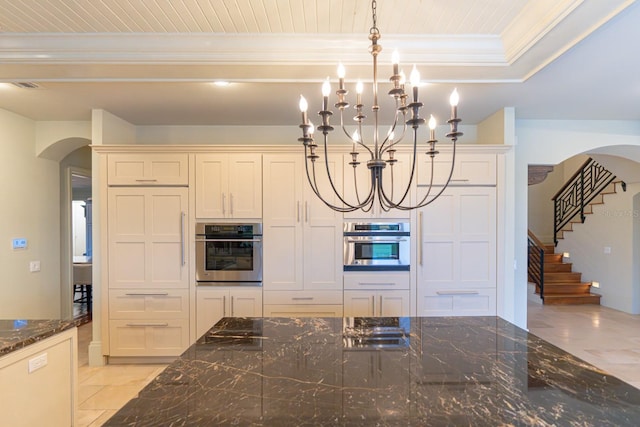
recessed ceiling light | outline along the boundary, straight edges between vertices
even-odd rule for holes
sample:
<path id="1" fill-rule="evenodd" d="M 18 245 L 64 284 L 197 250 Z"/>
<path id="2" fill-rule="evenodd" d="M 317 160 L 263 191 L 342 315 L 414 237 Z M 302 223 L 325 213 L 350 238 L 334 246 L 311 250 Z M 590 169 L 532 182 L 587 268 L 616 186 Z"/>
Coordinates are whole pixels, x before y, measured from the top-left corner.
<path id="1" fill-rule="evenodd" d="M 224 87 L 229 86 L 231 83 L 228 81 L 216 81 L 212 83 L 217 86 Z"/>

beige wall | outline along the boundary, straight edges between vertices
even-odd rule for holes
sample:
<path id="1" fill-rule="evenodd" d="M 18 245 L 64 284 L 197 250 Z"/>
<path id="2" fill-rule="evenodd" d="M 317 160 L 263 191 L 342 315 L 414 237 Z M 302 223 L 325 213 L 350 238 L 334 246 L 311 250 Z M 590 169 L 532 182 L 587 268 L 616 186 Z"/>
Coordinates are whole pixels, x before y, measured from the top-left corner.
<path id="1" fill-rule="evenodd" d="M 553 244 L 554 214 L 554 204 L 551 199 L 556 192 L 561 188 L 565 181 L 564 176 L 564 164 L 554 165 L 554 170 L 548 174 L 545 180 L 538 184 L 528 186 L 528 229 L 532 231 L 542 242 L 549 244 Z"/>
<path id="2" fill-rule="evenodd" d="M 59 255 L 60 241 L 59 162 L 36 157 L 36 122 L 4 110 L 0 110 L 0 216 L 0 269 L 2 276 L 0 283 L 0 318 L 57 318 L 60 311 L 60 274 Z M 13 238 L 28 238 L 28 249 L 13 250 L 11 244 Z M 29 262 L 36 260 L 41 262 L 41 271 L 34 273 L 29 272 Z"/>

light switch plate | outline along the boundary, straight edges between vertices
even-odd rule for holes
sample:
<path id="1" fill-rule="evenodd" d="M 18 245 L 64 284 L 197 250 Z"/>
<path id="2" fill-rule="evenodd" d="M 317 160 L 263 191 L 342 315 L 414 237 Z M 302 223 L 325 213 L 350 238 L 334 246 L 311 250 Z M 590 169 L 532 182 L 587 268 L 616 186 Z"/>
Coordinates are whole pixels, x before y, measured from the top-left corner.
<path id="1" fill-rule="evenodd" d="M 40 261 L 31 261 L 30 264 L 30 272 L 39 272 L 41 268 Z"/>

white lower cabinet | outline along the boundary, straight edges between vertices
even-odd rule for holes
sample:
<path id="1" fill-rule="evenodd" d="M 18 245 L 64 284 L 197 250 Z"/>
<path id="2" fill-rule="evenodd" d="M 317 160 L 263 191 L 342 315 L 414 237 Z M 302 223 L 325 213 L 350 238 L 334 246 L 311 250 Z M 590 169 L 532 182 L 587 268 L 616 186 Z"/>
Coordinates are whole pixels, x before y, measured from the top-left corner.
<path id="1" fill-rule="evenodd" d="M 77 331 L 75 327 L 0 357 L 0 400 L 3 409 L 0 413 L 0 425 L 16 427 L 47 426 L 77 426 L 78 393 L 77 354 Z M 38 365 L 39 367 L 33 369 L 32 365 Z M 34 362 L 40 360 L 40 365 Z"/>
<path id="2" fill-rule="evenodd" d="M 410 316 L 410 290 L 381 291 L 354 291 L 344 290 L 344 316 L 349 317 L 357 316 L 382 317 Z"/>
<path id="3" fill-rule="evenodd" d="M 263 312 L 262 309 L 262 287 L 233 287 L 199 286 L 197 290 L 196 315 L 196 335 L 198 339 L 205 333 L 223 317 L 261 317 Z"/>
<path id="4" fill-rule="evenodd" d="M 409 272 L 394 273 L 380 272 L 372 273 L 350 272 L 344 274 L 344 316 L 370 316 L 374 317 L 387 316 L 409 316 L 411 303 L 410 290 L 410 276 Z"/>

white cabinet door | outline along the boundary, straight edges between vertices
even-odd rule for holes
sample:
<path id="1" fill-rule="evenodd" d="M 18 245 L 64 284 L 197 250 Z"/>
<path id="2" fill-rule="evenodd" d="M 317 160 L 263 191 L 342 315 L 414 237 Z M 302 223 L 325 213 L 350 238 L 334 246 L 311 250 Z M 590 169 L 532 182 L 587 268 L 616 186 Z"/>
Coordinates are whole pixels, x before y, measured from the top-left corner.
<path id="1" fill-rule="evenodd" d="M 232 218 L 262 218 L 262 159 L 260 154 L 234 154 L 229 156 L 229 182 L 228 186 L 229 196 L 229 213 Z"/>
<path id="2" fill-rule="evenodd" d="M 188 189 L 173 187 L 169 188 L 129 187 L 125 188 L 111 187 L 108 190 L 108 226 L 109 288 L 149 289 L 168 288 L 188 288 L 188 264 L 187 237 L 185 233 L 188 228 L 186 214 L 188 203 Z"/>
<path id="3" fill-rule="evenodd" d="M 350 317 L 355 316 L 390 317 L 410 315 L 410 290 L 381 291 L 362 291 L 344 290 L 344 315 Z"/>
<path id="4" fill-rule="evenodd" d="M 228 316 L 235 317 L 262 317 L 262 288 L 258 287 L 246 288 L 227 288 L 200 286 L 197 290 L 196 313 L 196 330 L 197 338 L 199 338 L 221 319 Z"/>
<path id="5" fill-rule="evenodd" d="M 262 218 L 262 187 L 261 154 L 197 154 L 195 162 L 196 172 L 196 217 L 201 218 Z"/>
<path id="6" fill-rule="evenodd" d="M 302 217 L 303 224 L 304 254 L 304 288 L 314 290 L 342 289 L 343 276 L 343 215 L 326 206 L 315 194 L 305 178 L 303 183 L 304 195 L 303 205 L 304 209 Z M 325 164 L 315 165 L 319 169 L 316 174 L 316 180 L 321 194 L 332 204 L 341 205 L 327 177 Z M 340 156 L 330 157 L 329 165 L 334 181 L 334 185 L 339 193 L 342 189 L 342 169 L 340 163 Z"/>
<path id="7" fill-rule="evenodd" d="M 403 199 L 402 205 L 410 206 L 413 200 L 412 191 L 416 184 L 415 176 L 410 190 L 403 200 L 410 176 L 412 165 L 412 157 L 407 154 L 395 154 L 397 161 L 393 167 L 388 164 L 383 171 L 383 188 L 387 197 L 397 204 Z M 371 185 L 371 174 L 366 165 L 366 153 L 361 153 L 359 157 L 362 163 L 356 167 L 356 178 L 354 179 L 353 167 L 348 164 L 351 160 L 351 155 L 344 155 L 344 191 L 347 202 L 353 204 L 360 200 L 364 200 L 368 195 Z M 367 219 L 392 218 L 410 218 L 410 211 L 406 211 L 393 209 L 387 212 L 381 209 L 376 194 L 376 201 L 370 212 L 364 212 L 360 210 L 345 213 L 344 218 L 363 218 Z M 357 192 L 354 183 L 357 182 Z"/>
<path id="8" fill-rule="evenodd" d="M 195 161 L 196 175 L 195 191 L 196 217 L 201 218 L 225 218 L 227 213 L 226 205 L 227 190 L 228 164 L 226 155 L 198 154 Z"/>
<path id="9" fill-rule="evenodd" d="M 211 328 L 214 324 L 227 315 L 227 300 L 229 297 L 229 291 L 225 289 L 219 289 L 212 287 L 198 287 L 197 292 L 196 319 L 196 337 L 199 338 Z"/>
<path id="10" fill-rule="evenodd" d="M 303 290 L 303 262 L 304 261 L 302 212 L 304 207 L 302 204 L 303 198 L 302 178 L 304 171 L 301 157 L 296 155 L 264 155 L 264 168 L 263 172 L 264 192 L 263 251 L 263 285 L 266 290 Z"/>
<path id="11" fill-rule="evenodd" d="M 146 186 L 179 185 L 185 186 L 188 185 L 188 154 L 166 153 L 146 153 L 142 154 L 136 153 L 121 154 L 109 154 L 107 162 L 108 185 L 133 185 Z"/>
<path id="12" fill-rule="evenodd" d="M 457 150 L 450 185 L 454 186 L 485 185 L 491 186 L 496 184 L 497 179 L 496 164 L 497 158 L 496 154 L 488 153 L 463 153 Z M 446 181 L 451 171 L 451 163 L 453 156 L 451 150 L 442 150 L 433 160 L 433 165 L 430 158 L 425 156 L 420 159 L 418 174 L 418 185 L 429 185 L 431 173 L 433 169 L 433 184 L 442 186 Z"/>
<path id="13" fill-rule="evenodd" d="M 419 212 L 418 217 L 419 224 L 418 229 L 418 315 L 434 315 L 442 313 L 441 309 L 434 310 L 439 304 L 443 304 L 447 301 L 452 304 L 448 315 L 465 315 L 466 310 L 474 312 L 472 295 L 479 289 L 491 289 L 490 293 L 495 294 L 496 282 L 496 187 L 450 187 L 436 201 Z M 459 301 L 463 295 L 465 303 L 454 305 L 454 301 Z M 478 298 L 479 303 L 487 305 Z M 433 301 L 437 297 L 440 302 Z"/>

